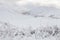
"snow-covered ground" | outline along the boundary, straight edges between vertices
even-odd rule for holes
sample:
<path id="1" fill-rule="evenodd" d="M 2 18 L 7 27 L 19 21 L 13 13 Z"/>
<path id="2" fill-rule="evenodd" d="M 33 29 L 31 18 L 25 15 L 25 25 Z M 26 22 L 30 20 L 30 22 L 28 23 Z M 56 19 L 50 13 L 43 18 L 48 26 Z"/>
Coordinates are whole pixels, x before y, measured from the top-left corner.
<path id="1" fill-rule="evenodd" d="M 59 34 L 60 36 L 60 10 L 59 6 L 60 6 L 58 3 L 60 2 L 59 0 L 54 0 L 56 1 L 52 0 L 50 1 L 46 0 L 44 3 L 44 0 L 40 2 L 39 0 L 35 1 L 37 0 L 33 1 L 35 0 L 12 0 L 14 1 L 10 0 L 0 0 L 0 26 L 1 28 L 0 29 L 1 33 L 0 31 L 0 36 L 1 40 L 53 40 L 51 39 L 56 40 L 60 40 L 59 38 L 60 38 Z M 57 29 L 57 35 L 55 35 L 56 33 L 55 32 Z M 49 32 L 52 31 L 51 35 Z M 44 31 L 45 28 L 47 30 Z M 48 32 L 45 32 L 47 31 L 48 29 Z M 48 38 L 45 38 L 46 37 Z"/>

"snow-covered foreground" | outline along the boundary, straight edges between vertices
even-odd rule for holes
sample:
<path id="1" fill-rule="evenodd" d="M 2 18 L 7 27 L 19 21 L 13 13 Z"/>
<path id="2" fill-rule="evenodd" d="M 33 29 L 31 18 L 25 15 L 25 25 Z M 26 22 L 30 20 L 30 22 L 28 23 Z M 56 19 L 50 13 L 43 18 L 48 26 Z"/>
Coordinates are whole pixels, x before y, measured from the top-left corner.
<path id="1" fill-rule="evenodd" d="M 56 40 L 60 40 L 60 9 L 58 8 L 56 8 L 52 6 L 42 6 L 34 5 L 31 3 L 30 3 L 23 5 L 20 4 L 20 5 L 17 3 L 15 3 L 16 1 L 17 0 L 13 1 L 8 0 L 10 1 L 6 0 L 8 1 L 0 0 L 1 1 L 0 4 L 0 40 L 53 40 L 51 39 Z"/>
<path id="2" fill-rule="evenodd" d="M 0 22 L 0 40 L 53 40 L 51 39 L 56 40 L 60 40 L 60 27 L 56 26 L 58 25 L 52 26 L 48 26 L 44 27 L 40 26 L 38 28 L 34 29 L 32 27 L 26 28 L 15 27 L 14 25 L 7 23 Z"/>

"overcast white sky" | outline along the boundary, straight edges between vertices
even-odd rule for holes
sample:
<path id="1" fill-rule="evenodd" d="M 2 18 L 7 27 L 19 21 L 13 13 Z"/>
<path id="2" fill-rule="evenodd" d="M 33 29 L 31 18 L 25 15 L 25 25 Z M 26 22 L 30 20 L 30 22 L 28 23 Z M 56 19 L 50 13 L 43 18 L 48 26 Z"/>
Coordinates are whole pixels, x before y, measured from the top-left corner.
<path id="1" fill-rule="evenodd" d="M 4 1 L 2 2 L 6 1 L 5 2 L 7 1 L 9 3 L 10 2 L 11 3 L 15 3 L 19 5 L 25 5 L 31 3 L 35 5 L 46 6 L 53 6 L 59 8 L 60 8 L 60 0 L 0 0 L 0 2 Z"/>
<path id="2" fill-rule="evenodd" d="M 59 8 L 60 6 L 60 0 L 20 0 L 15 2 L 17 2 L 17 4 L 23 5 L 27 5 L 25 4 L 31 3 L 35 5 L 46 6 L 54 6 Z"/>

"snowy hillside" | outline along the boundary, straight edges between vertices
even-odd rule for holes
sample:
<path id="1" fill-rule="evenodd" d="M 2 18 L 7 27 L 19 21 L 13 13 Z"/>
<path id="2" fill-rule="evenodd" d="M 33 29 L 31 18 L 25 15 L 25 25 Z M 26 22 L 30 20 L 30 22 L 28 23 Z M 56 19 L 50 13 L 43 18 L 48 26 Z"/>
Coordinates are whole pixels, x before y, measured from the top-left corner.
<path id="1" fill-rule="evenodd" d="M 56 26 L 58 25 L 52 26 L 48 26 L 44 27 L 40 26 L 38 28 L 34 29 L 32 27 L 26 28 L 15 27 L 14 25 L 7 23 L 0 22 L 0 40 L 52 40 L 52 39 L 56 40 L 60 40 L 60 27 Z"/>
<path id="2" fill-rule="evenodd" d="M 53 40 L 51 39 L 56 40 L 60 40 L 60 4 L 59 6 L 60 1 L 58 0 L 48 0 L 50 1 L 46 0 L 45 1 L 43 0 L 44 1 L 40 0 L 0 0 L 0 40 Z"/>

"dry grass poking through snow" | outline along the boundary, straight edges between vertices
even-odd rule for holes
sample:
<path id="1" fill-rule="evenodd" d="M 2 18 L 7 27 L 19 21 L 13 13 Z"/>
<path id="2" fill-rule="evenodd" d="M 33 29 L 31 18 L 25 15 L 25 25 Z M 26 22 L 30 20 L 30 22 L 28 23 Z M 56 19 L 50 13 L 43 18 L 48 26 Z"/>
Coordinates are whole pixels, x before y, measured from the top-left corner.
<path id="1" fill-rule="evenodd" d="M 50 39 L 60 40 L 60 28 L 58 26 L 46 27 L 40 27 L 36 29 L 30 29 L 32 28 L 25 29 L 27 28 L 20 30 L 19 30 L 12 25 L 9 25 L 8 23 L 4 23 L 0 25 L 0 39 L 2 40 L 6 40 L 4 39 L 8 40 L 6 39 L 11 40 L 20 40 L 18 39 L 23 40 L 25 37 L 25 39 L 31 37 L 31 38 L 35 38 L 37 40 L 45 40 L 47 39 L 52 40 Z M 19 29 L 20 29 L 20 28 L 19 27 Z"/>

